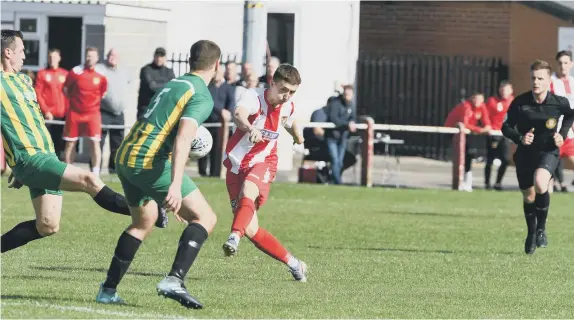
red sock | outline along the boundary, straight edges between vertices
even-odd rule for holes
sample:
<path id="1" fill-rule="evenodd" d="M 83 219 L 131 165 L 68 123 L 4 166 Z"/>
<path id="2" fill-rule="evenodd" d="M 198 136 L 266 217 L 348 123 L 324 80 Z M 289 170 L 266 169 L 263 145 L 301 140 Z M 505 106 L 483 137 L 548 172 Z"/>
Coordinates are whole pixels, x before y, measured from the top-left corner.
<path id="1" fill-rule="evenodd" d="M 285 248 L 274 236 L 265 229 L 259 228 L 257 233 L 250 239 L 256 247 L 268 255 L 286 264 L 288 261 L 289 256 L 289 252 Z"/>
<path id="2" fill-rule="evenodd" d="M 240 199 L 238 208 L 236 210 L 232 226 L 232 232 L 236 232 L 239 233 L 240 237 L 243 237 L 245 233 L 245 230 L 251 221 L 253 217 L 255 210 L 255 205 L 253 200 L 244 197 Z"/>

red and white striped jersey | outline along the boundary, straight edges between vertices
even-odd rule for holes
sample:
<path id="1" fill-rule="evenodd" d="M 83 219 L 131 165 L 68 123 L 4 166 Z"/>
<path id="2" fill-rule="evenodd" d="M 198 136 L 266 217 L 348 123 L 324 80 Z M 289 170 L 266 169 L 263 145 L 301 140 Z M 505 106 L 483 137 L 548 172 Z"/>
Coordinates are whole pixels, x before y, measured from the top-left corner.
<path id="1" fill-rule="evenodd" d="M 248 119 L 253 126 L 261 131 L 264 140 L 254 144 L 249 141 L 249 134 L 240 130 L 236 130 L 230 138 L 227 144 L 223 164 L 227 169 L 236 174 L 240 171 L 251 167 L 258 163 L 265 162 L 275 167 L 277 166 L 277 144 L 281 129 L 280 126 L 291 128 L 294 117 L 295 106 L 292 99 L 281 105 L 275 106 L 269 105 L 267 97 L 268 92 L 266 89 L 258 88 L 254 89 L 245 90 L 237 102 L 237 107 L 247 108 L 250 115 Z"/>
<path id="2" fill-rule="evenodd" d="M 574 77 L 570 76 L 563 78 L 558 78 L 554 72 L 551 77 L 550 91 L 557 95 L 566 97 L 570 102 L 571 107 L 574 108 Z M 569 131 L 567 137 L 570 138 L 574 138 L 574 125 Z M 561 117 L 558 124 L 557 129 L 559 130 L 561 126 L 562 122 L 562 117 Z"/>

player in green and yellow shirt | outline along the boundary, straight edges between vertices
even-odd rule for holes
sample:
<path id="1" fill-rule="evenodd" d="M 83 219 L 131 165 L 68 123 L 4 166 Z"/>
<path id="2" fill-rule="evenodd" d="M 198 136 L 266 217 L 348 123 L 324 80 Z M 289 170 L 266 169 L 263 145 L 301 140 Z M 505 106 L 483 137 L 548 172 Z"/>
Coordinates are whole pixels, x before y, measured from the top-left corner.
<path id="1" fill-rule="evenodd" d="M 174 300 L 189 308 L 202 308 L 202 304 L 189 294 L 184 285 L 184 280 L 202 245 L 215 226 L 216 220 L 215 214 L 199 190 L 190 178 L 183 173 L 197 129 L 212 112 L 214 103 L 207 86 L 218 70 L 221 50 L 213 41 L 201 40 L 191 46 L 189 61 L 191 72 L 168 82 L 161 91 L 156 93 L 142 119 L 138 120 L 117 151 L 116 160 L 116 170 L 122 184 L 134 221 L 119 238 L 106 280 L 101 286 L 95 301 L 108 304 L 120 304 L 124 303 L 116 291 L 118 285 L 134 257 L 141 243 L 152 232 L 153 222 L 157 215 L 157 203 L 164 204 L 181 221 L 186 220 L 189 224 L 182 233 L 174 262 L 171 271 L 157 286 L 158 293 Z"/>
<path id="2" fill-rule="evenodd" d="M 1 30 L 1 62 L 2 66 L 1 77 L 1 126 L 2 140 L 7 162 L 13 171 L 10 186 L 18 188 L 24 185 L 28 186 L 36 214 L 36 219 L 20 223 L 1 237 L 1 249 L 2 253 L 24 245 L 29 242 L 56 233 L 59 228 L 62 206 L 62 194 L 61 190 L 83 192 L 90 194 L 97 204 L 107 210 L 129 216 L 129 210 L 122 195 L 118 194 L 106 186 L 97 176 L 79 168 L 61 162 L 55 154 L 53 143 L 45 125 L 31 80 L 28 76 L 20 73 L 25 57 L 22 32 L 13 30 Z M 165 226 L 166 221 L 159 219 L 160 225 Z"/>

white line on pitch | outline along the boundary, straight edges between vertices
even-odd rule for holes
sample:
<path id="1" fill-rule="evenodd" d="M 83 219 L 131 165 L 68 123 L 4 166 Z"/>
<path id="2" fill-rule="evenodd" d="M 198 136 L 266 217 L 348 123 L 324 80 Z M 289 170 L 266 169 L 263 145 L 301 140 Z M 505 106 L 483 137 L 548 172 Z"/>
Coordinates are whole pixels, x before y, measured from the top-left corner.
<path id="1" fill-rule="evenodd" d="M 43 308 L 47 308 L 56 309 L 62 311 L 70 311 L 97 314 L 111 316 L 116 316 L 136 318 L 151 318 L 174 319 L 192 319 L 175 316 L 150 313 L 137 314 L 139 313 L 106 310 L 100 309 L 96 309 L 88 307 L 74 306 L 69 306 L 50 304 L 42 304 L 44 303 L 29 301 L 31 302 L 2 302 L 2 307 L 9 306 L 22 306 Z"/>

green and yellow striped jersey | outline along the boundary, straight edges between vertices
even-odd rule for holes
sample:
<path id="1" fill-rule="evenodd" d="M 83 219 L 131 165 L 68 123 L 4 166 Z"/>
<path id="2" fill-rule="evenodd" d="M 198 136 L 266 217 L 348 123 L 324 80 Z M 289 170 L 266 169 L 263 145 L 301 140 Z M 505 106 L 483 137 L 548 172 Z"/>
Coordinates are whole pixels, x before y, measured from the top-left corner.
<path id="1" fill-rule="evenodd" d="M 179 120 L 183 118 L 194 118 L 200 126 L 206 120 L 213 110 L 214 103 L 211 95 L 203 79 L 195 74 L 186 74 L 167 83 L 164 88 L 154 95 L 143 117 L 136 122 L 122 143 L 116 154 L 116 164 L 134 168 L 151 169 L 157 161 L 165 161 L 169 159 L 179 127 Z"/>
<path id="2" fill-rule="evenodd" d="M 6 160 L 9 166 L 13 167 L 38 153 L 54 153 L 54 146 L 50 135 L 46 127 L 36 96 L 32 81 L 27 75 L 20 73 L 10 73 L 1 71 L 1 125 L 2 141 L 5 152 Z"/>

